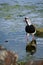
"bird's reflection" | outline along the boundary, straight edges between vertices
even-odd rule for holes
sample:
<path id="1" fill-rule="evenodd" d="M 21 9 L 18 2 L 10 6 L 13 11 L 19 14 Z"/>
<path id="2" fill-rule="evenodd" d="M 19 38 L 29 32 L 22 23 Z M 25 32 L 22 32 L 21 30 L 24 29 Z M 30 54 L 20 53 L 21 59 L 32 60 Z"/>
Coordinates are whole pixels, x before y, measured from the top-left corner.
<path id="1" fill-rule="evenodd" d="M 29 53 L 31 54 L 29 55 L 33 55 L 36 51 L 37 46 L 36 41 L 37 40 L 32 40 L 31 42 L 26 45 L 26 52 Z"/>

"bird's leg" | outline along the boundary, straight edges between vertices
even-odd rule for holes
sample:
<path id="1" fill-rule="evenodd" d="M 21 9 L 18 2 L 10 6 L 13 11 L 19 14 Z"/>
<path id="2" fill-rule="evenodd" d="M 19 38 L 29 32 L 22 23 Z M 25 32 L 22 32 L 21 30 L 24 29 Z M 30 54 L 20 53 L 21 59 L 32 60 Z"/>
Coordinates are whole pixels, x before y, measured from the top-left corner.
<path id="1" fill-rule="evenodd" d="M 29 35 L 30 34 L 26 33 L 26 37 L 27 43 L 29 41 L 28 37 Z"/>
<path id="2" fill-rule="evenodd" d="M 26 32 L 26 41 L 28 41 L 28 37 Z"/>
<path id="3" fill-rule="evenodd" d="M 36 39 L 35 38 L 34 34 L 32 34 L 32 38 L 33 36 L 32 40 Z"/>
<path id="4" fill-rule="evenodd" d="M 33 34 L 32 32 L 33 41 L 35 38 L 34 34 L 36 33 L 36 29 L 34 33 Z"/>

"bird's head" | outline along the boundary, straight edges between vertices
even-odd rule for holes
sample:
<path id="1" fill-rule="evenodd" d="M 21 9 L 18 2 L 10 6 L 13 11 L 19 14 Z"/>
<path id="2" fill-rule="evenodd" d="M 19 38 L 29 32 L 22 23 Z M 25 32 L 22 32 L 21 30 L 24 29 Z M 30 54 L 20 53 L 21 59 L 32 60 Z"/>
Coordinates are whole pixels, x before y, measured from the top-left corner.
<path id="1" fill-rule="evenodd" d="M 25 21 L 27 25 L 31 25 L 31 22 L 29 17 L 25 17 L 25 20 L 23 21 Z"/>
<path id="2" fill-rule="evenodd" d="M 29 18 L 27 17 L 25 17 L 25 22 L 27 23 Z"/>

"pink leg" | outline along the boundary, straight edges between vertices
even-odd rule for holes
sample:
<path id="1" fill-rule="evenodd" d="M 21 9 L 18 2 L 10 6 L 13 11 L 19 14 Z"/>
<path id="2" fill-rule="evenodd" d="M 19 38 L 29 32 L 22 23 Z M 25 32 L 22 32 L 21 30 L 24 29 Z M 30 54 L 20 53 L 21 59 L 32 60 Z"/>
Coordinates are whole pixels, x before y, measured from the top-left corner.
<path id="1" fill-rule="evenodd" d="M 28 42 L 28 36 L 26 34 L 26 39 Z"/>
<path id="2" fill-rule="evenodd" d="M 32 38 L 34 41 L 35 37 L 32 33 L 32 37 L 34 38 Z"/>
<path id="3" fill-rule="evenodd" d="M 30 35 L 26 33 L 26 37 L 27 43 L 29 41 L 28 36 Z"/>

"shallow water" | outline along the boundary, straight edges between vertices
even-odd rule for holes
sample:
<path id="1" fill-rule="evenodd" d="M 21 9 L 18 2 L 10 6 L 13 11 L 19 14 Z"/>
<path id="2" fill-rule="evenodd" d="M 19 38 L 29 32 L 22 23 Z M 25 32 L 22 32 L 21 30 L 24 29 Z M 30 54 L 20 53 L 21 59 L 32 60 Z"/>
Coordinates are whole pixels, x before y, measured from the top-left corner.
<path id="1" fill-rule="evenodd" d="M 15 51 L 18 55 L 20 60 L 24 58 L 27 59 L 24 57 L 28 57 L 26 55 L 26 50 L 25 52 L 26 42 L 27 44 L 26 40 L 25 36 L 26 38 L 25 31 L 25 23 L 22 21 L 24 21 L 24 17 L 26 16 L 30 17 L 30 18 L 32 22 L 32 23 L 36 25 L 36 27 L 43 27 L 43 0 L 32 0 L 34 1 L 30 0 L 0 0 L 0 44 L 4 46 L 9 50 Z M 34 58 L 39 59 L 43 59 L 43 38 L 36 38 L 37 44 L 37 50 L 35 54 L 34 53 Z M 8 42 L 4 42 L 7 40 L 8 40 Z"/>

